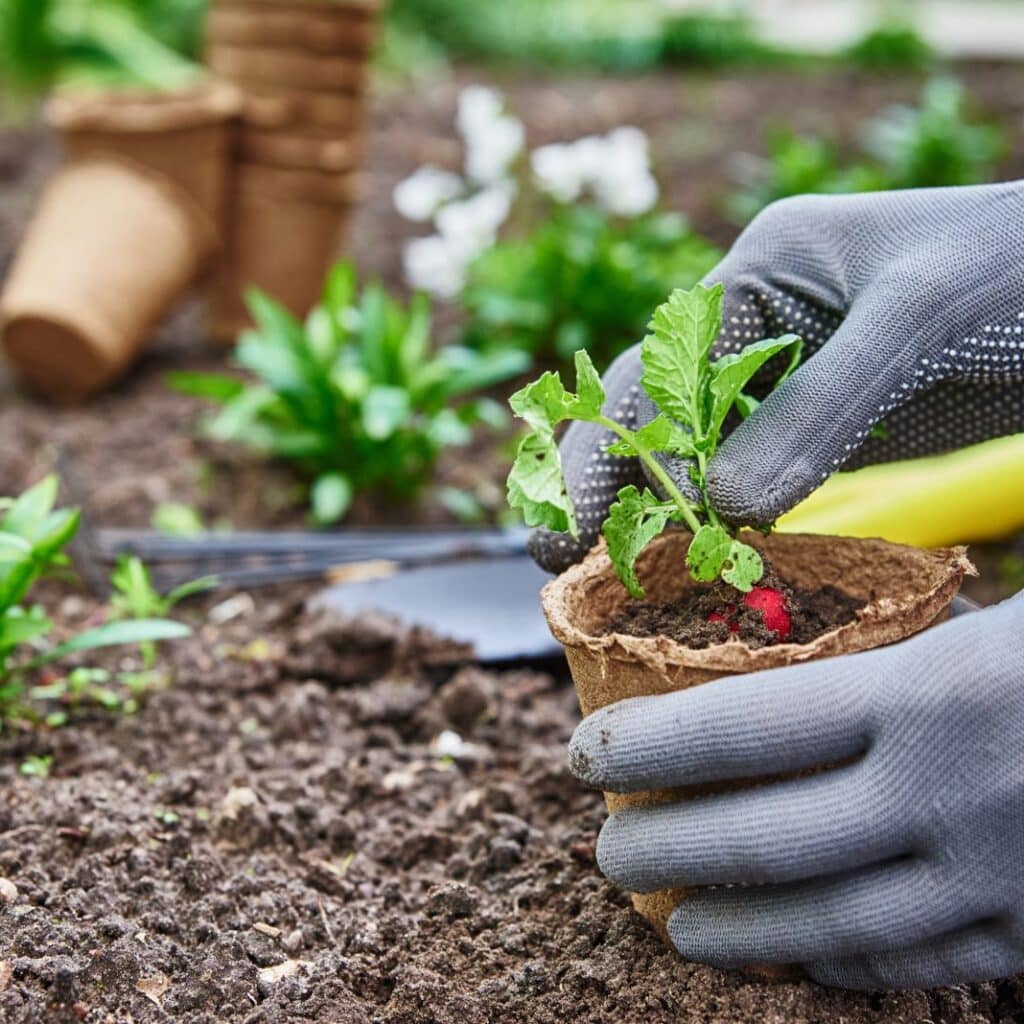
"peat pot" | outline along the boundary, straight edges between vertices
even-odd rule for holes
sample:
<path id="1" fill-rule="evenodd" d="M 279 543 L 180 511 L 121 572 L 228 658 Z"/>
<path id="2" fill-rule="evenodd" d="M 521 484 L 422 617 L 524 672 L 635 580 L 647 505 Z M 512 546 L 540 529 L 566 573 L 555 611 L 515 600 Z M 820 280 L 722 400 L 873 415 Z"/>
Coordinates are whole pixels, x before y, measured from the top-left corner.
<path id="1" fill-rule="evenodd" d="M 786 583 L 812 591 L 830 584 L 866 602 L 855 620 L 802 645 L 787 643 L 752 650 L 737 640 L 698 650 L 685 647 L 668 638 L 602 634 L 631 598 L 617 577 L 602 541 L 584 560 L 544 587 L 542 603 L 552 633 L 565 649 L 583 715 L 624 698 L 676 692 L 723 677 L 866 650 L 903 640 L 946 618 L 965 575 L 975 571 L 962 548 L 924 550 L 871 539 L 776 533 L 766 537 L 755 534 L 746 539 L 761 549 Z M 691 534 L 672 530 L 657 538 L 642 554 L 637 568 L 650 601 L 671 602 L 695 584 L 683 567 Z M 632 896 L 636 908 L 666 940 L 668 918 L 685 894 L 682 890 L 667 890 Z M 684 790 L 605 795 L 609 810 L 666 803 L 715 792 L 707 787 L 690 787 Z"/>

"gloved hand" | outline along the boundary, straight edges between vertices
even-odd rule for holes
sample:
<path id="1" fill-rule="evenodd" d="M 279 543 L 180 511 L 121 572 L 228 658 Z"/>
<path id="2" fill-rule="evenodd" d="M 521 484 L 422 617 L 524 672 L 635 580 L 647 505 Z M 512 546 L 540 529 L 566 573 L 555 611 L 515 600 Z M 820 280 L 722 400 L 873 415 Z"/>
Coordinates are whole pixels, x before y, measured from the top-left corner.
<path id="1" fill-rule="evenodd" d="M 1005 184 L 841 196 L 802 196 L 772 204 L 753 221 L 705 283 L 723 282 L 726 289 L 725 323 L 717 348 L 721 354 L 754 340 L 792 332 L 804 337 L 810 359 L 722 444 L 708 474 L 712 501 L 724 517 L 753 526 L 772 521 L 807 495 L 836 469 L 935 453 L 1024 430 L 1024 276 L 1024 181 Z M 581 528 L 581 541 L 540 531 L 532 537 L 531 550 L 542 567 L 558 572 L 579 559 L 594 544 L 608 508 L 621 486 L 646 483 L 636 460 L 604 454 L 610 435 L 591 424 L 572 424 L 561 445 L 562 462 Z M 652 405 L 640 389 L 640 352 L 634 348 L 619 358 L 606 374 L 607 412 L 632 427 L 652 419 Z M 674 476 L 685 485 L 685 466 L 676 462 Z M 881 421 L 885 436 L 868 437 Z"/>
<path id="2" fill-rule="evenodd" d="M 1024 594 L 993 608 L 962 616 L 898 645 L 859 654 L 712 682 L 687 691 L 611 704 L 585 719 L 571 739 L 570 762 L 580 779 L 608 791 L 623 792 L 751 778 L 857 759 L 854 763 L 803 777 L 673 805 L 622 810 L 606 821 L 597 846 L 598 865 L 612 880 L 634 891 L 740 882 L 732 887 L 703 890 L 684 899 L 669 921 L 669 937 L 685 957 L 719 966 L 800 962 L 819 983 L 862 989 L 927 987 L 1006 976 L 1024 969 Z"/>

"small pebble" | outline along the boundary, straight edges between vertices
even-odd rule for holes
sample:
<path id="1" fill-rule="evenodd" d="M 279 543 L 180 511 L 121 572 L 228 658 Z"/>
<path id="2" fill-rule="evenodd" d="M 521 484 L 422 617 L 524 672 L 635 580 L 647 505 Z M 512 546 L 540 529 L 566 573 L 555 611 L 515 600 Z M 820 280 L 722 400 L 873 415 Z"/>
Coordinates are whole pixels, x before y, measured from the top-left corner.
<path id="1" fill-rule="evenodd" d="M 0 877 L 0 903 L 13 903 L 18 897 L 18 890 L 15 884 L 7 878 Z"/>

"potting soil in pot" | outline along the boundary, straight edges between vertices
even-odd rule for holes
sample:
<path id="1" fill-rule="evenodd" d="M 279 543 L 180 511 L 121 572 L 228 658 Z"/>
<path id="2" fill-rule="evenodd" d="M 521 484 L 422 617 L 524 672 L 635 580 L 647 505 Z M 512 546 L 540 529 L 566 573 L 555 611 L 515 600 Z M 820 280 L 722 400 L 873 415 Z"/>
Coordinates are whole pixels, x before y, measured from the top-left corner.
<path id="1" fill-rule="evenodd" d="M 608 625 L 604 635 L 617 633 L 640 637 L 665 636 L 693 649 L 701 649 L 729 641 L 733 636 L 753 650 L 782 641 L 799 644 L 808 643 L 837 627 L 853 621 L 857 612 L 867 602 L 830 585 L 815 589 L 792 587 L 782 581 L 773 569 L 768 569 L 759 587 L 766 587 L 784 596 L 790 630 L 787 636 L 779 636 L 761 610 L 744 604 L 742 594 L 723 582 L 689 589 L 676 600 L 665 602 L 631 601 Z"/>

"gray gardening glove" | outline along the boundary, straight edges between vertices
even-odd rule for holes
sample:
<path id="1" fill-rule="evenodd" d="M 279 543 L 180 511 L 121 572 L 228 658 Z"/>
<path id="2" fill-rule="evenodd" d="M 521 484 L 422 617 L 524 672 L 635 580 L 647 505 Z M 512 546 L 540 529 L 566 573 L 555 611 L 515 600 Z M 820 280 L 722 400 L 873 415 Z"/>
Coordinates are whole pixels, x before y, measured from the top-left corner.
<path id="1" fill-rule="evenodd" d="M 841 196 L 803 196 L 772 204 L 751 223 L 706 283 L 723 282 L 726 288 L 725 326 L 717 347 L 720 354 L 757 339 L 792 332 L 804 338 L 810 358 L 722 447 L 708 474 L 712 500 L 726 517 L 752 525 L 770 522 L 807 495 L 836 469 L 931 454 L 1024 430 L 1024 275 L 1024 181 L 997 185 Z M 579 559 L 595 541 L 607 509 L 621 486 L 645 483 L 637 460 L 603 454 L 610 436 L 591 424 L 572 424 L 562 443 L 562 461 L 581 527 L 580 543 L 542 531 L 533 536 L 531 550 L 541 566 L 558 572 Z M 652 419 L 652 407 L 640 388 L 639 350 L 634 348 L 618 359 L 606 374 L 607 412 L 632 426 Z M 685 484 L 686 467 L 677 462 L 673 474 Z M 884 437 L 868 436 L 879 422 Z"/>
<path id="2" fill-rule="evenodd" d="M 622 792 L 754 778 L 856 759 L 854 763 L 792 780 L 656 808 L 626 809 L 612 815 L 601 832 L 597 851 L 600 867 L 612 880 L 633 891 L 733 883 L 686 897 L 668 922 L 671 939 L 685 957 L 719 966 L 798 962 L 821 983 L 860 989 L 921 988 L 1006 976 L 1024 969 L 1024 594 L 988 610 L 962 616 L 896 646 L 784 669 L 729 678 L 677 693 L 622 701 L 594 713 L 579 726 L 570 744 L 570 763 L 580 779 L 608 791 Z"/>

